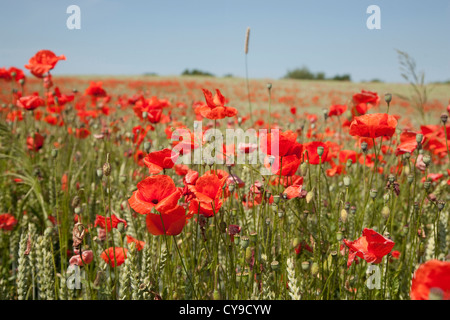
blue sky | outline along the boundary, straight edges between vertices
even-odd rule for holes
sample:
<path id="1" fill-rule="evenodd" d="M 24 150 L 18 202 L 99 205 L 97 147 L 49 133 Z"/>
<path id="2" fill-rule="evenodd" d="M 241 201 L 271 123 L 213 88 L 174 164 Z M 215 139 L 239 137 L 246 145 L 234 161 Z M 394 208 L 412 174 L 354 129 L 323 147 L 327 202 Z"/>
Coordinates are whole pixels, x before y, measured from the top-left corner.
<path id="1" fill-rule="evenodd" d="M 41 49 L 50 49 L 58 55 L 64 54 L 68 60 L 59 62 L 52 74 L 142 74 L 150 71 L 162 75 L 177 75 L 187 68 L 197 68 L 221 76 L 228 73 L 238 76 L 245 76 L 244 44 L 246 28 L 251 27 L 250 44 L 248 58 L 250 78 L 281 78 L 289 69 L 306 66 L 313 72 L 324 71 L 328 77 L 349 72 L 355 81 L 368 80 L 376 78 L 391 82 L 403 82 L 400 73 L 396 48 L 408 52 L 416 61 L 419 70 L 425 71 L 427 81 L 450 80 L 450 0 L 417 1 L 393 0 L 274 1 L 232 0 L 223 1 L 209 0 L 120 1 L 116 0 L 74 0 L 4 1 L 0 5 L 0 67 L 23 67 L 34 53 Z M 81 30 L 70 30 L 65 26 L 68 15 L 65 10 L 72 3 L 81 8 Z M 369 30 L 366 26 L 367 15 L 366 10 L 369 5 L 378 5 L 381 10 L 381 30 Z"/>

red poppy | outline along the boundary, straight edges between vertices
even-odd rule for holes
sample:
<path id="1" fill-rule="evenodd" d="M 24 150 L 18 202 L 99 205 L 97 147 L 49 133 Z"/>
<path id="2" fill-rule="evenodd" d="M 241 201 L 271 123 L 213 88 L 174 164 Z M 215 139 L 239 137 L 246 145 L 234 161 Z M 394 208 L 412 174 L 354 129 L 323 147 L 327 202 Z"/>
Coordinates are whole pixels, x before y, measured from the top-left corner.
<path id="1" fill-rule="evenodd" d="M 17 221 L 14 216 L 8 213 L 4 213 L 6 214 L 0 214 L 0 229 L 2 229 L 8 231 L 12 230 L 17 223 Z"/>
<path id="2" fill-rule="evenodd" d="M 128 244 L 133 243 L 135 243 L 136 247 L 137 250 L 140 251 L 144 248 L 146 242 L 138 240 L 133 237 L 129 235 L 127 235 L 127 242 Z"/>
<path id="3" fill-rule="evenodd" d="M 377 94 L 377 93 L 369 91 L 363 90 L 362 89 L 361 93 L 357 93 L 353 95 L 353 100 L 355 104 L 359 104 L 362 103 L 366 104 L 369 103 L 374 105 L 378 104 L 378 103 L 380 99 Z"/>
<path id="4" fill-rule="evenodd" d="M 44 143 L 44 137 L 37 132 L 36 132 L 33 137 L 28 136 L 26 140 L 27 146 L 27 148 L 32 151 L 36 151 L 36 152 L 42 148 Z"/>
<path id="5" fill-rule="evenodd" d="M 343 114 L 347 109 L 347 105 L 331 105 L 329 111 L 328 115 L 329 117 L 334 116 L 339 116 Z"/>
<path id="6" fill-rule="evenodd" d="M 416 139 L 417 133 L 415 132 L 409 131 L 405 131 L 400 134 L 400 143 L 397 147 L 395 152 L 396 156 L 406 153 L 410 153 L 414 152 L 418 145 Z M 423 144 L 425 137 L 424 139 L 423 137 L 422 142 Z"/>
<path id="7" fill-rule="evenodd" d="M 178 157 L 178 154 L 167 148 L 162 150 L 149 153 L 143 160 L 145 164 L 149 169 L 149 174 L 156 174 L 160 173 L 164 169 L 169 169 L 173 168 Z"/>
<path id="8" fill-rule="evenodd" d="M 28 110 L 34 110 L 39 107 L 45 105 L 45 100 L 40 97 L 37 93 L 34 93 L 34 94 L 30 96 L 26 96 L 22 97 L 17 100 L 16 105 L 21 108 Z"/>
<path id="9" fill-rule="evenodd" d="M 302 190 L 302 185 L 292 185 L 290 186 L 284 190 L 283 194 L 285 194 L 287 198 L 288 199 L 299 198 L 303 196 L 303 195 L 307 195 L 305 194 L 305 190 Z"/>
<path id="10" fill-rule="evenodd" d="M 292 176 L 296 173 L 301 162 L 301 159 L 296 155 L 290 155 L 282 157 L 275 157 L 271 166 L 270 165 L 269 158 L 265 158 L 265 167 L 268 168 L 270 167 L 273 174 L 279 176 L 279 175 L 284 176 Z"/>
<path id="11" fill-rule="evenodd" d="M 412 300 L 428 300 L 430 297 L 430 293 L 431 289 L 437 292 L 441 295 L 443 300 L 450 300 L 450 262 L 446 261 L 430 260 L 422 264 L 421 264 L 414 274 L 411 287 L 410 296 Z"/>
<path id="12" fill-rule="evenodd" d="M 98 82 L 90 82 L 90 83 L 89 87 L 85 90 L 85 95 L 89 95 L 93 97 L 104 97 L 106 96 L 106 92 L 103 88 L 102 85 L 104 84 L 100 81 Z"/>
<path id="13" fill-rule="evenodd" d="M 191 201 L 189 208 L 190 215 L 200 213 L 207 217 L 211 217 L 218 212 L 222 205 L 222 201 L 220 198 L 222 194 L 222 188 L 224 184 L 227 177 L 219 178 L 219 176 L 215 174 L 205 174 L 196 180 L 195 185 L 188 185 L 189 191 L 192 192 L 195 197 Z"/>
<path id="14" fill-rule="evenodd" d="M 185 209 L 181 206 L 177 205 L 163 214 L 157 214 L 151 213 L 147 214 L 146 219 L 146 223 L 148 231 L 153 235 L 169 235 L 174 236 L 180 234 L 184 227 L 186 223 L 186 214 Z"/>
<path id="15" fill-rule="evenodd" d="M 304 158 L 305 160 L 309 160 L 309 163 L 313 165 L 317 165 L 321 162 L 322 164 L 328 160 L 328 154 L 329 148 L 325 143 L 317 141 L 312 141 L 303 145 L 304 148 L 307 152 L 304 153 Z M 320 157 L 318 153 L 318 147 L 323 147 L 324 150 L 322 156 Z"/>
<path id="16" fill-rule="evenodd" d="M 368 114 L 357 117 L 355 117 L 350 126 L 350 135 L 355 136 L 370 138 L 375 138 L 383 136 L 391 137 L 395 132 L 397 124 L 397 120 L 394 116 L 383 113 L 378 113 L 374 114 Z"/>
<path id="17" fill-rule="evenodd" d="M 134 192 L 128 201 L 131 207 L 137 212 L 141 214 L 149 214 L 154 207 L 159 212 L 163 213 L 175 207 L 182 194 L 175 185 L 172 179 L 166 175 L 157 175 L 148 177 L 138 183 L 137 186 L 138 190 Z"/>
<path id="18" fill-rule="evenodd" d="M 395 244 L 392 240 L 388 239 L 371 229 L 365 228 L 362 233 L 362 237 L 361 237 L 354 241 L 350 241 L 343 239 L 344 243 L 349 249 L 349 254 L 348 258 L 347 267 L 349 268 L 353 262 L 357 257 L 363 259 L 369 263 L 377 264 L 381 262 L 382 258 L 386 255 L 390 253 Z"/>
<path id="19" fill-rule="evenodd" d="M 221 93 L 219 89 L 216 89 L 216 93 L 214 99 L 210 91 L 206 89 L 202 89 L 206 100 L 206 105 L 198 107 L 198 112 L 204 117 L 208 119 L 216 120 L 218 119 L 222 119 L 226 117 L 232 117 L 237 115 L 237 110 L 231 107 L 225 106 L 226 101 L 225 97 Z"/>
<path id="20" fill-rule="evenodd" d="M 356 163 L 357 154 L 355 151 L 351 150 L 341 150 L 339 153 L 339 162 L 344 164 L 350 159 L 354 165 L 355 162 Z"/>
<path id="21" fill-rule="evenodd" d="M 117 262 L 117 266 L 119 266 L 124 263 L 126 258 L 127 258 L 127 253 L 128 249 L 119 247 L 111 247 L 102 252 L 101 257 L 102 259 L 112 267 L 115 267 L 115 262 Z"/>
<path id="22" fill-rule="evenodd" d="M 127 224 L 126 220 L 119 218 L 114 214 L 112 214 L 111 218 L 107 217 L 105 220 L 105 217 L 100 215 L 96 215 L 96 219 L 95 221 L 94 228 L 98 226 L 104 229 L 108 226 L 108 232 L 110 232 L 112 228 L 117 228 L 117 227 L 119 223 L 123 223 L 125 228 L 126 226 L 127 228 Z"/>
<path id="23" fill-rule="evenodd" d="M 54 68 L 59 60 L 66 60 L 65 55 L 57 56 L 51 51 L 49 50 L 40 50 L 29 60 L 29 64 L 24 67 L 29 69 L 33 75 L 39 78 L 43 78 L 43 75 L 47 73 Z"/>
<path id="24" fill-rule="evenodd" d="M 289 130 L 282 133 L 279 129 L 275 129 L 265 136 L 260 136 L 260 148 L 262 152 L 268 155 L 279 156 L 294 155 L 300 156 L 302 152 L 302 145 L 296 141 L 297 137 L 297 134 Z M 275 149 L 278 147 L 278 150 Z"/>

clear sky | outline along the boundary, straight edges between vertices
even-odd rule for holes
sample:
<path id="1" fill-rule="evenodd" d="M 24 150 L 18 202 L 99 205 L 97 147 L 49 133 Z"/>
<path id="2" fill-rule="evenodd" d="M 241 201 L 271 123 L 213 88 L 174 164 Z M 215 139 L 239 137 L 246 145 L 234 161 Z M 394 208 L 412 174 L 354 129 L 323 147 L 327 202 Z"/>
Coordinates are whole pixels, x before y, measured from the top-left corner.
<path id="1" fill-rule="evenodd" d="M 196 68 L 221 76 L 228 73 L 238 76 L 245 76 L 244 40 L 247 27 L 251 28 L 248 60 L 250 78 L 281 78 L 289 69 L 306 66 L 313 72 L 323 71 L 328 76 L 349 73 L 355 81 L 378 79 L 393 82 L 403 82 L 400 73 L 396 48 L 409 53 L 416 61 L 419 70 L 425 71 L 427 81 L 450 80 L 450 0 L 417 1 L 409 0 L 305 0 L 301 1 L 267 0 L 158 0 L 137 1 L 101 0 L 32 0 L 0 0 L 0 67 L 23 67 L 39 49 L 50 49 L 58 55 L 64 54 L 68 60 L 59 62 L 52 74 L 139 74 L 154 72 L 160 75 L 177 75 L 187 68 Z M 81 30 L 69 30 L 66 26 L 67 6 L 77 4 L 81 10 Z M 365 24 L 370 14 L 365 12 L 369 5 L 378 5 L 381 10 L 381 30 L 369 30 Z"/>

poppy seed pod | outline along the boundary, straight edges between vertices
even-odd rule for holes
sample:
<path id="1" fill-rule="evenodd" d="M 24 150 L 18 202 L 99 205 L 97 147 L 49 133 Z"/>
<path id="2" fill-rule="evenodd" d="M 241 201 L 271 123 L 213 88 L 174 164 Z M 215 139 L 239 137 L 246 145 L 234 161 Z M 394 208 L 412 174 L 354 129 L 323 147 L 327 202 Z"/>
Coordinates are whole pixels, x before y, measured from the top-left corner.
<path id="1" fill-rule="evenodd" d="M 413 174 L 409 174 L 407 177 L 407 181 L 410 185 L 412 183 L 414 179 L 414 175 Z"/>
<path id="2" fill-rule="evenodd" d="M 271 83 L 267 83 L 267 89 L 270 91 L 272 88 L 272 84 Z"/>
<path id="3" fill-rule="evenodd" d="M 257 232 L 251 232 L 249 236 L 250 240 L 252 243 L 256 243 L 257 239 Z"/>
<path id="4" fill-rule="evenodd" d="M 361 150 L 365 153 L 367 151 L 368 147 L 367 141 L 366 143 L 365 141 L 361 143 Z"/>
<path id="5" fill-rule="evenodd" d="M 427 167 L 431 162 L 431 157 L 428 155 L 424 155 L 422 159 L 422 160 L 425 164 Z"/>
<path id="6" fill-rule="evenodd" d="M 336 232 L 336 237 L 337 241 L 341 241 L 343 239 L 343 235 L 341 231 L 337 231 L 339 232 Z"/>
<path id="7" fill-rule="evenodd" d="M 249 245 L 249 238 L 246 236 L 242 236 L 240 240 L 240 245 L 243 250 L 245 250 Z"/>
<path id="8" fill-rule="evenodd" d="M 57 157 L 58 153 L 58 149 L 52 149 L 51 154 L 52 158 L 55 159 Z"/>
<path id="9" fill-rule="evenodd" d="M 343 179 L 344 184 L 347 188 L 350 184 L 350 178 L 349 176 L 345 176 Z"/>
<path id="10" fill-rule="evenodd" d="M 388 93 L 386 93 L 385 96 L 385 102 L 389 105 L 392 100 L 392 94 Z"/>
<path id="11" fill-rule="evenodd" d="M 446 113 L 442 113 L 440 117 L 441 120 L 444 125 L 447 123 L 448 119 L 448 115 Z"/>
<path id="12" fill-rule="evenodd" d="M 390 210 L 389 207 L 385 206 L 382 209 L 381 213 L 382 217 L 386 220 L 388 219 L 390 214 Z"/>
<path id="13" fill-rule="evenodd" d="M 424 184 L 424 189 L 428 191 L 429 190 L 431 186 L 431 182 L 429 181 L 425 181 Z"/>
<path id="14" fill-rule="evenodd" d="M 348 159 L 346 163 L 346 167 L 349 168 L 352 166 L 353 162 L 351 159 Z"/>
<path id="15" fill-rule="evenodd" d="M 103 172 L 102 168 L 98 168 L 96 171 L 97 176 L 98 178 L 102 178 L 103 176 Z"/>
<path id="16" fill-rule="evenodd" d="M 19 80 L 19 83 L 22 87 L 25 83 L 25 78 L 24 80 L 23 78 Z"/>
<path id="17" fill-rule="evenodd" d="M 375 199 L 377 195 L 378 191 L 375 189 L 371 189 L 370 192 L 370 197 L 373 199 Z"/>
<path id="18" fill-rule="evenodd" d="M 323 146 L 319 146 L 318 148 L 317 146 L 317 153 L 319 156 L 320 157 L 322 156 L 324 152 L 324 148 Z"/>
<path id="19" fill-rule="evenodd" d="M 310 263 L 308 261 L 304 261 L 301 263 L 302 269 L 303 270 L 305 271 L 309 269 Z"/>
<path id="20" fill-rule="evenodd" d="M 150 153 L 149 152 L 151 148 L 151 142 L 147 141 L 145 141 L 143 147 L 144 145 L 144 149 L 146 153 Z"/>
<path id="21" fill-rule="evenodd" d="M 274 195 L 273 198 L 275 204 L 279 204 L 280 200 L 280 195 Z"/>
<path id="22" fill-rule="evenodd" d="M 318 274 L 319 270 L 319 264 L 317 262 L 313 262 L 312 266 L 311 267 L 311 274 L 314 276 Z"/>
<path id="23" fill-rule="evenodd" d="M 442 211 L 443 210 L 445 206 L 445 202 L 443 201 L 438 201 L 438 205 L 437 206 L 439 211 Z"/>
<path id="24" fill-rule="evenodd" d="M 422 144 L 421 143 L 423 139 L 423 134 L 420 134 L 420 133 L 416 135 L 416 141 L 418 144 Z"/>
<path id="25" fill-rule="evenodd" d="M 343 209 L 342 209 L 340 213 L 340 217 L 341 221 L 345 223 L 347 221 L 348 215 L 347 210 Z"/>

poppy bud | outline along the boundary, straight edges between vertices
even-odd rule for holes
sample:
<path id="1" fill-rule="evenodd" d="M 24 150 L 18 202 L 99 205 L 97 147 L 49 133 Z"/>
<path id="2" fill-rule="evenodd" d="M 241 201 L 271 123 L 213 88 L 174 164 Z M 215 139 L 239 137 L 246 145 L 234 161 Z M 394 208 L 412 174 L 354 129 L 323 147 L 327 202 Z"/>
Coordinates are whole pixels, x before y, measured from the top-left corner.
<path id="1" fill-rule="evenodd" d="M 311 267 L 311 274 L 314 276 L 318 274 L 319 270 L 319 264 L 317 262 L 313 262 L 312 266 Z"/>
<path id="2" fill-rule="evenodd" d="M 322 156 L 324 152 L 324 148 L 323 146 L 319 146 L 317 149 L 317 153 L 319 156 L 320 157 Z"/>
<path id="3" fill-rule="evenodd" d="M 392 100 L 392 94 L 388 93 L 386 93 L 385 96 L 385 102 L 389 105 Z"/>
<path id="4" fill-rule="evenodd" d="M 351 167 L 353 163 L 351 159 L 348 159 L 346 163 L 346 167 L 349 168 Z"/>
<path id="5" fill-rule="evenodd" d="M 267 191 L 266 193 L 265 191 L 265 199 L 268 200 L 270 199 L 271 195 L 271 193 Z"/>
<path id="6" fill-rule="evenodd" d="M 441 211 L 443 210 L 445 206 L 445 202 L 443 201 L 439 201 L 437 207 L 438 205 L 438 210 Z"/>
<path id="7" fill-rule="evenodd" d="M 389 207 L 385 206 L 382 209 L 381 213 L 382 217 L 386 220 L 388 219 L 390 214 L 390 210 Z"/>
<path id="8" fill-rule="evenodd" d="M 105 162 L 107 163 L 104 163 L 102 170 L 103 170 L 103 174 L 108 177 L 110 175 L 111 171 L 111 167 L 109 163 L 110 162 Z"/>
<path id="9" fill-rule="evenodd" d="M 425 164 L 427 167 L 431 162 L 431 157 L 428 155 L 424 155 L 422 159 L 422 160 Z"/>
<path id="10" fill-rule="evenodd" d="M 370 197 L 373 199 L 375 199 L 377 195 L 378 191 L 375 189 L 371 189 L 370 192 Z"/>
<path id="11" fill-rule="evenodd" d="M 273 198 L 275 204 L 279 204 L 280 200 L 280 195 L 274 195 Z"/>
<path id="12" fill-rule="evenodd" d="M 306 176 L 307 172 L 308 164 L 305 162 L 303 162 L 300 166 L 300 168 L 302 176 Z"/>
<path id="13" fill-rule="evenodd" d="M 390 198 L 390 197 L 389 193 L 387 193 L 383 195 L 383 198 L 385 202 L 388 202 Z"/>
<path id="14" fill-rule="evenodd" d="M 327 120 L 328 116 L 328 110 L 324 108 L 322 111 L 323 113 L 324 119 Z"/>
<path id="15" fill-rule="evenodd" d="M 280 219 L 283 218 L 284 214 L 284 211 L 280 211 L 282 210 L 278 211 L 278 216 Z"/>
<path id="16" fill-rule="evenodd" d="M 337 241 L 341 241 L 343 239 L 343 235 L 341 231 L 337 231 L 339 232 L 336 232 L 336 237 Z"/>
<path id="17" fill-rule="evenodd" d="M 429 181 L 425 181 L 424 184 L 424 189 L 428 191 L 429 190 L 431 186 L 431 182 Z"/>
<path id="18" fill-rule="evenodd" d="M 349 176 L 345 176 L 343 179 L 344 184 L 347 188 L 350 184 L 350 178 Z"/>
<path id="19" fill-rule="evenodd" d="M 347 210 L 343 209 L 342 209 L 340 213 L 340 217 L 341 221 L 345 223 L 347 220 L 348 215 Z"/>
<path id="20" fill-rule="evenodd" d="M 271 83 L 267 83 L 267 89 L 270 91 L 272 88 L 272 84 Z"/>
<path id="21" fill-rule="evenodd" d="M 302 269 L 303 270 L 305 271 L 309 269 L 310 263 L 308 261 L 304 261 L 301 263 Z"/>
<path id="22" fill-rule="evenodd" d="M 414 179 L 414 175 L 413 174 L 409 174 L 407 177 L 407 181 L 410 185 L 412 183 Z"/>
<path id="23" fill-rule="evenodd" d="M 81 207 L 77 206 L 76 208 L 75 206 L 74 213 L 76 214 L 80 214 L 81 212 Z"/>
<path id="24" fill-rule="evenodd" d="M 58 149 L 52 149 L 51 154 L 52 158 L 55 159 L 57 157 L 58 153 Z"/>
<path id="25" fill-rule="evenodd" d="M 102 178 L 103 176 L 103 172 L 102 168 L 98 168 L 96 171 L 97 176 L 98 178 Z"/>
<path id="26" fill-rule="evenodd" d="M 419 133 L 419 134 L 416 135 L 416 141 L 418 144 L 422 144 L 421 143 L 423 139 L 423 135 Z"/>
<path id="27" fill-rule="evenodd" d="M 240 126 L 242 123 L 242 117 L 238 117 L 238 125 Z"/>
<path id="28" fill-rule="evenodd" d="M 296 239 L 295 237 L 292 241 L 292 246 L 295 248 L 299 245 L 301 241 L 300 240 L 300 239 L 296 237 Z"/>
<path id="29" fill-rule="evenodd" d="M 142 111 L 142 116 L 145 120 L 148 116 L 148 112 L 144 111 L 143 113 Z"/>
<path id="30" fill-rule="evenodd" d="M 25 83 L 25 79 L 23 78 L 19 80 L 19 83 L 22 87 Z"/>
<path id="31" fill-rule="evenodd" d="M 445 125 L 448 120 L 448 115 L 444 113 L 442 113 L 440 117 L 443 124 Z"/>

